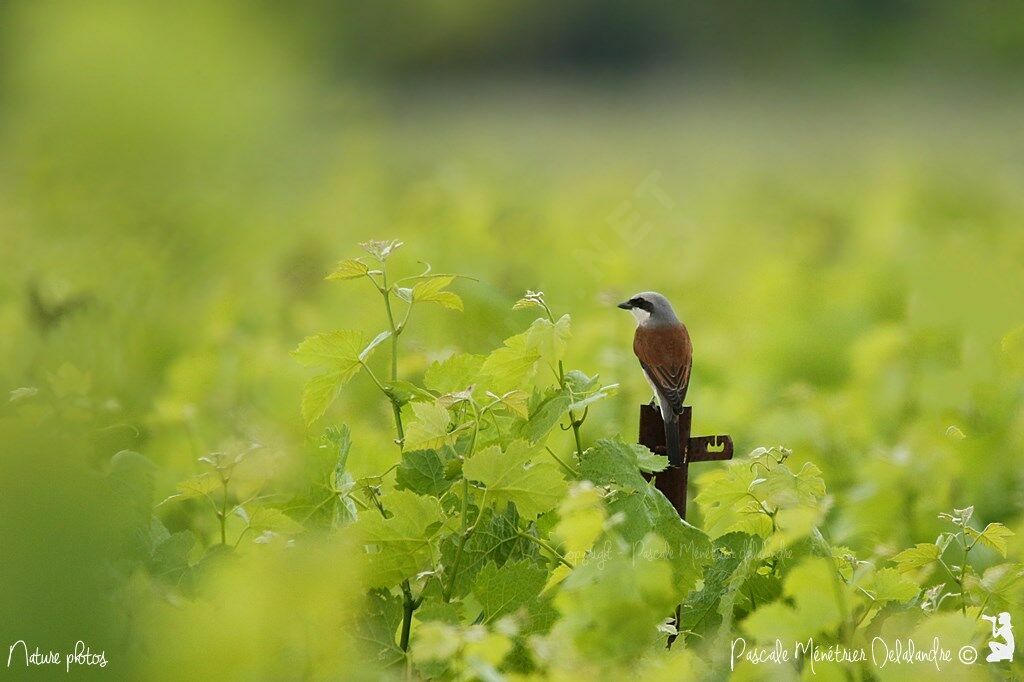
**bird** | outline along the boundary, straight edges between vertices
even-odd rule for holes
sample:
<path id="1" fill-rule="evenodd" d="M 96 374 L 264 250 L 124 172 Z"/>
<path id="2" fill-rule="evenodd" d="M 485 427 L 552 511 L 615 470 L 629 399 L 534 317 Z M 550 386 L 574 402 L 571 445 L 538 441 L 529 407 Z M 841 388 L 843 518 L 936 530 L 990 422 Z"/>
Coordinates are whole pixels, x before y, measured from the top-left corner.
<path id="1" fill-rule="evenodd" d="M 684 463 L 678 427 L 679 416 L 683 411 L 683 405 L 689 384 L 692 364 L 692 345 L 687 328 L 679 319 L 667 298 L 656 292 L 649 291 L 639 293 L 617 306 L 631 312 L 636 319 L 637 325 L 633 342 L 633 350 L 654 393 L 664 422 L 666 439 L 666 448 L 670 464 L 676 466 Z"/>

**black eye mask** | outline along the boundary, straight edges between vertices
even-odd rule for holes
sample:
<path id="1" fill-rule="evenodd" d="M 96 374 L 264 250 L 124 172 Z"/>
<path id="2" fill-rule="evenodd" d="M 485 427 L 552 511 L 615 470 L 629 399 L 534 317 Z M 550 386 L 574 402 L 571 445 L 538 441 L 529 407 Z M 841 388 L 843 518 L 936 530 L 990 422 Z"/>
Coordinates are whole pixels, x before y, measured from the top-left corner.
<path id="1" fill-rule="evenodd" d="M 648 312 L 653 312 L 653 304 L 645 299 L 638 298 L 634 298 L 628 302 L 635 307 L 639 308 Z"/>

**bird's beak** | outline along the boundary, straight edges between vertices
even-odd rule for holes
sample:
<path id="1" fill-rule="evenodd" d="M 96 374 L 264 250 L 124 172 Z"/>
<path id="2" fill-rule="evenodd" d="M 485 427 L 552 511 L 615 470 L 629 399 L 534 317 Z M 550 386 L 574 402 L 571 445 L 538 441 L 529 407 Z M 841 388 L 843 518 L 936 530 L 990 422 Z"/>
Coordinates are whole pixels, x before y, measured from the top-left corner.
<path id="1" fill-rule="evenodd" d="M 626 310 L 630 310 L 634 307 L 627 301 L 617 305 L 618 308 Z"/>

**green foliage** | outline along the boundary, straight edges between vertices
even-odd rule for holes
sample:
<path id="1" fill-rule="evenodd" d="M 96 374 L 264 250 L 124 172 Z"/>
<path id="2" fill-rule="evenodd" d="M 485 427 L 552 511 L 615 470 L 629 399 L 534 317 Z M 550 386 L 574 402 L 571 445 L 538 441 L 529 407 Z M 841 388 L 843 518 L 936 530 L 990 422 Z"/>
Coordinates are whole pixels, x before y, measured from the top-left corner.
<path id="1" fill-rule="evenodd" d="M 590 550 L 605 528 L 607 516 L 600 491 L 586 481 L 573 486 L 560 505 L 558 511 L 559 520 L 553 529 L 553 536 L 559 540 L 560 545 L 566 549 L 567 555 L 582 557 Z"/>
<path id="2" fill-rule="evenodd" d="M 935 544 L 923 543 L 919 543 L 913 547 L 903 551 L 892 557 L 892 561 L 896 563 L 901 571 L 909 571 L 924 566 L 928 565 L 938 560 L 942 550 Z"/>
<path id="3" fill-rule="evenodd" d="M 521 560 L 514 563 L 507 562 L 500 568 L 493 563 L 488 563 L 477 575 L 472 592 L 481 606 L 484 623 L 490 622 L 502 616 L 512 613 L 538 596 L 545 585 L 548 577 L 548 571 L 527 560 Z"/>
<path id="4" fill-rule="evenodd" d="M 516 388 L 525 384 L 532 378 L 537 362 L 541 357 L 537 348 L 529 344 L 527 334 L 523 333 L 506 339 L 502 347 L 493 351 L 487 356 L 480 369 L 480 373 L 487 377 L 488 384 L 497 392 L 501 392 Z"/>
<path id="5" fill-rule="evenodd" d="M 440 394 L 454 393 L 465 390 L 478 382 L 484 360 L 482 356 L 467 354 L 455 354 L 440 362 L 436 362 L 430 365 L 424 374 L 423 382 L 425 387 Z"/>
<path id="6" fill-rule="evenodd" d="M 634 557 L 625 552 L 614 543 L 609 544 L 607 555 L 602 561 L 589 561 L 579 566 L 566 578 L 555 598 L 555 605 L 561 615 L 551 632 L 552 646 L 594 662 L 620 664 L 633 659 L 663 638 L 658 628 L 682 595 L 674 580 L 667 544 L 655 536 L 644 539 L 647 551 Z"/>
<path id="7" fill-rule="evenodd" d="M 699 492 L 695 499 L 704 511 L 709 535 L 714 538 L 730 532 L 743 532 L 767 538 L 769 552 L 781 549 L 809 535 L 822 520 L 828 507 L 824 483 L 816 466 L 807 462 L 795 473 L 784 463 L 790 454 L 788 450 L 757 448 L 746 461 L 734 461 L 724 468 L 702 475 L 697 482 Z"/>
<path id="8" fill-rule="evenodd" d="M 405 435 L 405 446 L 411 448 L 439 448 L 447 441 L 452 424 L 449 412 L 444 406 L 438 403 L 414 403 L 411 407 L 415 418 L 410 424 Z"/>
<path id="9" fill-rule="evenodd" d="M 431 495 L 438 498 L 451 487 L 452 481 L 448 479 L 446 473 L 448 465 L 456 459 L 456 453 L 449 447 L 439 449 L 407 451 L 403 453 L 401 462 L 396 471 L 396 486 L 400 489 L 406 489 L 421 495 Z"/>
<path id="10" fill-rule="evenodd" d="M 905 602 L 917 596 L 921 590 L 917 584 L 910 580 L 894 569 L 887 568 L 876 571 L 864 588 L 876 602 L 890 601 Z"/>
<path id="11" fill-rule="evenodd" d="M 958 61 L 967 48 L 1000 57 L 1017 76 L 1020 3 L 994 13 L 970 3 L 764 3 L 741 20 L 775 43 L 794 11 L 819 17 L 801 25 L 804 47 L 853 43 L 816 28 L 841 26 L 894 77 L 916 85 L 872 82 L 818 59 L 830 73 L 826 81 L 792 77 L 757 86 L 702 77 L 699 97 L 686 96 L 675 77 L 617 79 L 613 87 L 455 82 L 374 93 L 372 78 L 351 81 L 345 73 L 367 60 L 422 82 L 408 69 L 462 59 L 485 47 L 497 54 L 614 56 L 604 45 L 630 23 L 613 11 L 659 26 L 649 55 L 671 40 L 673 27 L 710 15 L 714 24 L 738 20 L 736 6 L 672 4 L 680 22 L 647 3 L 538 5 L 527 13 L 463 0 L 398 12 L 391 3 L 4 3 L 0 81 L 0 629 L 45 649 L 82 640 L 109 656 L 99 673 L 133 679 L 704 679 L 725 676 L 727 643 L 763 605 L 797 606 L 782 591 L 789 573 L 809 558 L 833 561 L 839 582 L 814 587 L 843 596 L 841 621 L 821 642 L 938 635 L 984 652 L 989 631 L 978 615 L 1010 610 L 1020 630 L 1024 170 L 1018 81 L 998 83 L 972 68 L 969 96 L 956 84 L 892 69 L 888 57 L 923 39 Z M 636 409 L 649 390 L 628 347 L 632 319 L 612 306 L 639 288 L 665 292 L 689 325 L 696 352 L 691 388 L 695 434 L 731 433 L 739 457 L 761 443 L 785 443 L 793 451 L 778 487 L 758 465 L 732 490 L 701 482 L 726 464 L 694 464 L 688 527 L 671 518 L 659 494 L 617 475 L 619 483 L 585 484 L 582 469 L 601 441 L 635 439 Z M 663 557 L 683 598 L 681 633 L 666 651 L 670 609 L 625 594 L 619 608 L 586 643 L 586 604 L 571 610 L 576 628 L 553 605 L 569 575 L 607 555 L 628 586 L 637 552 L 675 534 L 697 544 L 678 552 L 673 540 Z M 438 503 L 430 565 L 372 601 L 356 519 L 385 514 L 401 475 L 403 491 Z M 460 472 L 478 453 L 522 439 L 565 480 L 567 492 L 547 511 L 530 519 Z M 537 599 L 484 625 L 473 588 L 478 573 L 492 564 L 533 565 L 549 577 Z M 412 447 L 398 429 L 419 421 L 414 405 L 448 410 L 448 431 L 434 449 L 444 460 L 444 477 L 401 466 Z M 308 334 L 352 329 L 364 364 L 342 387 L 337 357 L 303 368 L 286 354 Z M 707 22 L 689 22 L 698 42 L 674 40 L 698 58 L 703 38 L 721 55 L 768 52 Z M 481 370 L 491 351 L 524 332 L 526 367 L 494 382 Z M 815 678 L 895 679 L 934 676 L 926 666 L 819 670 Z M 1020 656 L 1011 664 L 943 668 L 951 680 L 973 672 L 1023 677 Z M 615 655 L 581 655 L 576 643 L 622 652 L 621 638 L 651 634 L 651 646 Z M 805 666 L 737 671 L 737 679 L 811 677 Z M 345 245 L 382 227 L 408 240 L 367 242 L 363 250 Z M 806 461 L 817 467 L 827 494 L 797 479 Z M 936 518 L 939 512 L 976 505 L 968 521 Z M 361 19 L 381 20 L 394 40 L 379 40 Z M 611 627 L 638 603 L 637 629 Z M 351 436 L 325 441 L 320 432 L 347 423 Z M 687 625 L 697 594 L 709 615 Z M 555 17 L 554 33 L 521 17 Z"/>
<path id="12" fill-rule="evenodd" d="M 594 447 L 585 452 L 580 466 L 582 477 L 599 485 L 612 485 L 624 490 L 638 491 L 647 487 L 647 483 L 640 474 L 640 451 L 648 451 L 641 446 L 624 443 L 620 440 L 605 440 L 597 441 Z"/>
<path id="13" fill-rule="evenodd" d="M 293 353 L 293 357 L 302 364 L 320 369 L 324 372 L 309 381 L 303 394 L 302 403 L 302 413 L 306 423 L 310 424 L 320 418 L 334 399 L 339 391 L 358 371 L 362 363 L 381 340 L 379 336 L 367 346 L 364 335 L 346 330 L 307 337 Z"/>
<path id="14" fill-rule="evenodd" d="M 537 559 L 538 547 L 520 533 L 521 520 L 515 507 L 511 505 L 501 512 L 490 509 L 483 510 L 474 524 L 474 531 L 465 542 L 457 566 L 455 558 L 458 553 L 459 538 L 455 535 L 448 535 L 441 543 L 441 563 L 445 566 L 459 568 L 453 580 L 452 595 L 460 597 L 465 596 L 482 568 L 489 563 L 502 567 L 506 562 L 527 559 Z"/>
<path id="15" fill-rule="evenodd" d="M 409 302 L 434 302 L 445 308 L 459 311 L 463 311 L 463 303 L 460 297 L 453 292 L 444 290 L 455 280 L 455 276 L 436 276 L 418 281 L 412 288 Z"/>
<path id="16" fill-rule="evenodd" d="M 347 426 L 341 427 L 330 427 L 325 431 L 324 444 L 338 454 L 333 469 L 328 481 L 327 490 L 329 495 L 327 501 L 333 502 L 333 515 L 332 524 L 337 527 L 345 525 L 355 520 L 357 516 L 357 510 L 356 505 L 352 497 L 352 493 L 355 488 L 355 482 L 351 474 L 347 470 L 348 459 L 351 448 L 351 440 L 350 431 Z"/>
<path id="17" fill-rule="evenodd" d="M 834 592 L 823 588 L 836 582 L 834 567 L 830 560 L 811 557 L 790 570 L 783 583 L 783 595 L 792 601 L 792 606 L 777 601 L 760 607 L 743 622 L 743 629 L 759 641 L 770 641 L 778 636 L 784 641 L 803 641 L 817 633 L 834 631 L 840 623 L 841 611 Z"/>
<path id="18" fill-rule="evenodd" d="M 458 278 L 430 272 L 395 278 L 400 242 L 366 243 L 366 256 L 341 262 L 328 279 L 366 288 L 383 307 L 379 318 L 361 317 L 369 331 L 310 335 L 292 354 L 300 364 L 317 369 L 302 399 L 306 430 L 325 415 L 346 415 L 352 426 L 326 426 L 321 437 L 309 432 L 300 466 L 282 464 L 273 433 L 227 440 L 176 481 L 158 481 L 158 468 L 128 450 L 113 457 L 107 484 L 122 513 L 122 572 L 145 579 L 143 588 L 189 608 L 233 594 L 217 576 L 243 575 L 255 585 L 271 556 L 309 553 L 307 566 L 337 569 L 328 580 L 348 609 L 342 623 L 324 615 L 328 641 L 350 641 L 369 671 L 435 679 L 498 679 L 515 675 L 564 676 L 598 671 L 621 675 L 642 670 L 703 670 L 719 667 L 733 637 L 740 635 L 760 644 L 809 638 L 856 647 L 886 629 L 961 631 L 965 619 L 1019 604 L 1024 590 L 1024 567 L 1015 561 L 1012 530 L 999 522 L 980 523 L 971 506 L 943 515 L 934 543 L 871 544 L 854 533 L 826 484 L 829 462 L 804 449 L 759 448 L 728 463 L 693 465 L 695 496 L 687 523 L 643 474 L 665 470 L 668 460 L 622 438 L 607 415 L 619 386 L 570 365 L 582 327 L 552 312 L 542 292 L 528 292 L 514 308 L 535 314 L 489 353 L 401 353 L 415 309 L 463 310 L 463 299 L 449 290 Z M 72 401 L 89 392 L 89 381 L 67 369 L 55 380 Z M 950 443 L 971 443 L 973 430 L 947 427 L 942 432 Z M 304 651 L 303 636 L 289 629 L 289 652 Z M 14 404 L 26 407 L 39 396 L 20 391 Z M 394 431 L 385 436 L 382 416 L 391 411 Z M 371 390 L 382 399 L 375 406 L 362 394 Z M 156 490 L 171 495 L 154 508 Z"/>
<path id="19" fill-rule="evenodd" d="M 302 416 L 308 426 L 317 421 L 334 401 L 340 390 L 362 367 L 398 410 L 413 397 L 413 393 L 399 384 L 396 370 L 398 338 L 405 329 L 416 303 L 434 302 L 445 308 L 461 311 L 463 306 L 460 296 L 446 289 L 458 276 L 432 274 L 429 265 L 422 274 L 403 278 L 389 284 L 386 260 L 403 245 L 399 240 L 366 242 L 360 245 L 378 265 L 380 269 L 372 269 L 361 259 L 345 259 L 326 279 L 339 281 L 367 278 L 383 297 L 390 329 L 379 333 L 368 344 L 362 332 L 339 331 L 309 336 L 293 351 L 292 356 L 303 365 L 319 368 L 322 372 L 307 383 L 302 400 Z M 377 379 L 366 363 L 377 346 L 390 338 L 392 342 L 392 374 L 389 388 Z M 394 298 L 406 304 L 405 317 L 398 323 L 391 306 Z M 400 285 L 404 282 L 412 282 L 411 288 Z"/>
<path id="20" fill-rule="evenodd" d="M 755 606 L 756 601 L 769 601 L 776 597 L 777 579 L 765 577 L 754 572 L 760 565 L 760 554 L 763 543 L 759 537 L 740 533 L 731 533 L 715 539 L 711 552 L 712 561 L 705 570 L 699 587 L 689 594 L 683 604 L 679 629 L 688 635 L 707 637 L 720 629 L 727 631 L 735 613 L 745 613 Z M 755 585 L 758 578 L 770 585 Z M 753 599 L 756 591 L 760 599 Z"/>
<path id="21" fill-rule="evenodd" d="M 617 609 L 631 610 L 628 628 L 636 640 L 610 655 L 613 661 L 635 656 L 663 636 L 665 616 L 700 582 L 704 565 L 710 560 L 710 541 L 702 532 L 680 520 L 672 506 L 639 472 L 662 470 L 667 463 L 642 447 L 604 438 L 584 449 L 581 430 L 591 406 L 615 393 L 616 385 L 602 385 L 596 376 L 563 368 L 571 332 L 569 315 L 554 316 L 541 293 L 530 292 L 516 308 L 538 308 L 545 313 L 486 357 L 459 353 L 426 367 L 422 388 L 393 374 L 388 385 L 375 382 L 394 407 L 396 435 L 402 452 L 394 470 L 394 492 L 381 476 L 358 481 L 337 478 L 350 447 L 346 429 L 327 439 L 342 453 L 327 502 L 362 498 L 365 509 L 347 531 L 364 550 L 365 585 L 374 589 L 363 626 L 367 639 L 383 660 L 390 660 L 397 646 L 424 675 L 497 671 L 510 650 L 518 651 L 508 665 L 528 670 L 542 663 L 524 635 L 568 640 L 583 653 L 593 648 L 581 634 Z M 380 272 L 345 261 L 332 279 L 371 279 L 383 296 L 389 321 L 391 295 L 411 305 L 427 301 L 459 308 L 445 290 L 454 277 L 425 278 L 407 289 L 387 287 L 384 248 L 375 246 Z M 310 363 L 343 359 L 372 373 L 364 362 L 381 336 L 353 357 L 359 340 L 340 352 L 314 335 L 296 351 L 296 358 Z M 563 459 L 543 443 L 565 419 L 577 445 L 571 458 Z M 804 493 L 806 475 L 772 487 L 774 497 Z M 641 566 L 638 584 L 631 581 L 635 564 Z M 397 365 L 397 344 L 392 345 L 392 369 Z M 404 321 L 389 335 L 395 340 Z M 401 381 L 404 400 L 395 394 Z M 544 385 L 545 375 L 558 383 Z"/>
<path id="22" fill-rule="evenodd" d="M 469 480 L 478 482 L 484 486 L 483 499 L 501 509 L 511 502 L 525 518 L 531 519 L 553 508 L 566 492 L 566 485 L 558 469 L 546 461 L 536 461 L 539 456 L 538 452 L 523 441 L 515 441 L 503 451 L 497 446 L 491 446 L 474 455 L 463 467 L 463 475 Z"/>
<path id="23" fill-rule="evenodd" d="M 432 565 L 436 546 L 433 540 L 442 521 L 441 509 L 436 500 L 404 491 L 395 491 L 381 500 L 389 514 L 388 518 L 370 514 L 364 515 L 353 525 L 352 530 L 367 550 L 368 582 L 371 587 L 393 587 Z"/>
<path id="24" fill-rule="evenodd" d="M 543 442 L 545 438 L 562 419 L 569 409 L 571 401 L 566 392 L 560 389 L 552 388 L 544 394 L 535 394 L 528 407 L 528 417 L 516 431 L 531 443 Z"/>
<path id="25" fill-rule="evenodd" d="M 988 524 L 980 531 L 967 527 L 965 529 L 967 537 L 973 538 L 975 543 L 979 542 L 983 545 L 999 553 L 999 555 L 1005 558 L 1007 553 L 1008 539 L 1014 535 L 1013 531 L 1007 528 L 1003 524 L 996 522 Z"/>

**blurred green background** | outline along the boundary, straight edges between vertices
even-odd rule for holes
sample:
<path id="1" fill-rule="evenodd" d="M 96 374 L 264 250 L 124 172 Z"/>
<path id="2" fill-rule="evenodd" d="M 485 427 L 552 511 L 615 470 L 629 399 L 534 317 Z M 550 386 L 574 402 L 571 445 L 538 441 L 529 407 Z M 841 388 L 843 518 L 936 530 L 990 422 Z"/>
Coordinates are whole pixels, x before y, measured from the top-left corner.
<path id="1" fill-rule="evenodd" d="M 624 387 L 588 421 L 584 439 L 636 431 L 636 405 L 649 397 L 629 347 L 633 322 L 612 305 L 637 290 L 657 289 L 669 296 L 693 334 L 695 430 L 734 435 L 738 451 L 781 443 L 822 468 L 834 501 L 827 531 L 833 541 L 878 557 L 937 534 L 937 512 L 974 503 L 979 518 L 1024 530 L 1024 304 L 1024 86 L 1024 8 L 1019 3 L 907 2 L 602 2 L 182 3 L 41 0 L 0 4 L 0 377 L 4 483 L 0 503 L 0 638 L 69 648 L 79 638 L 107 651 L 113 669 L 160 677 L 223 669 L 242 677 L 294 670 L 278 654 L 302 629 L 289 615 L 329 629 L 345 619 L 344 607 L 310 615 L 308 605 L 349 601 L 345 547 L 306 547 L 301 571 L 273 554 L 240 567 L 216 613 L 131 595 L 153 587 L 109 568 L 125 513 L 103 496 L 114 452 L 135 449 L 157 465 L 145 475 L 158 502 L 200 467 L 196 458 L 238 440 L 262 445 L 243 474 L 284 498 L 303 487 L 316 435 L 302 425 L 298 405 L 305 374 L 287 355 L 305 335 L 327 329 L 383 330 L 377 296 L 368 286 L 323 282 L 332 265 L 369 238 L 405 240 L 398 262 L 472 276 L 457 286 L 467 311 L 416 313 L 400 372 L 411 378 L 451 351 L 487 352 L 533 319 L 510 306 L 526 288 L 543 290 L 556 311 L 574 316 L 570 363 Z M 377 474 L 395 462 L 387 407 L 359 377 L 326 418 L 353 427 L 353 475 Z M 216 542 L 214 526 L 189 507 L 161 509 L 169 530 L 196 529 L 202 547 Z M 341 643 L 319 651 L 338 675 L 355 665 Z"/>

